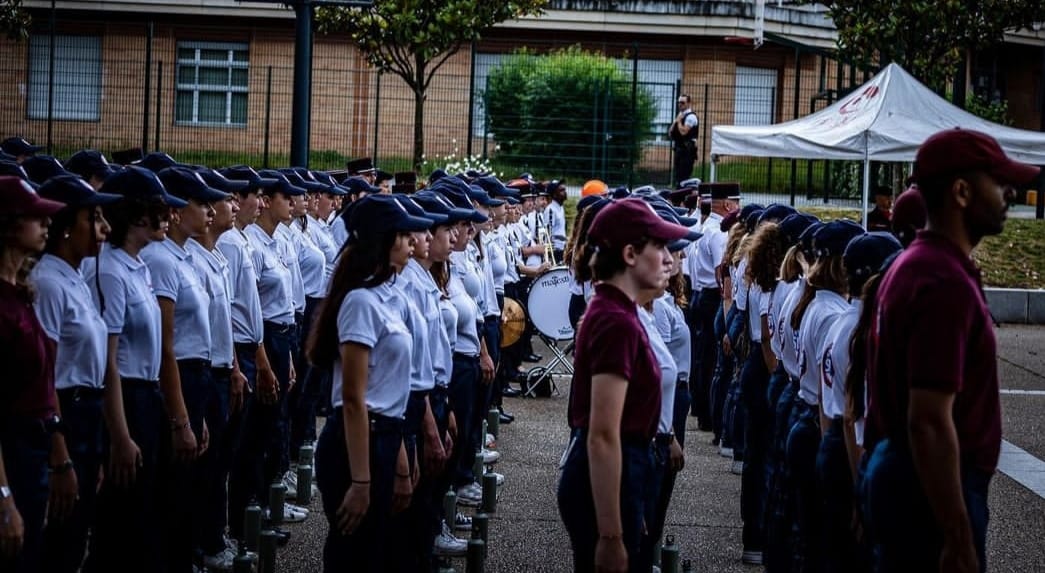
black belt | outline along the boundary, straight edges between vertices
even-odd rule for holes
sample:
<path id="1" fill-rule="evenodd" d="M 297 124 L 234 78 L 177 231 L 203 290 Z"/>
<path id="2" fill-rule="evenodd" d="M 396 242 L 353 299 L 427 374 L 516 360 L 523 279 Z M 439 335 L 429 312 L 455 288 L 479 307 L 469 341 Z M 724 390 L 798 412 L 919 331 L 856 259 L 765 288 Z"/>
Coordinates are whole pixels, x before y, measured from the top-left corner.
<path id="1" fill-rule="evenodd" d="M 211 361 L 209 360 L 198 358 L 190 358 L 188 359 L 181 359 L 176 361 L 180 369 L 181 368 L 211 369 Z"/>
<path id="2" fill-rule="evenodd" d="M 264 328 L 271 331 L 276 334 L 286 334 L 292 331 L 292 329 L 297 325 L 294 323 L 282 324 L 269 321 L 264 321 Z"/>
<path id="3" fill-rule="evenodd" d="M 233 367 L 211 366 L 211 371 L 220 376 L 224 376 L 226 377 L 230 376 L 233 371 Z"/>
<path id="4" fill-rule="evenodd" d="M 121 379 L 121 384 L 123 388 L 142 388 L 149 389 L 158 388 L 159 384 L 159 381 L 153 381 L 137 378 L 131 378 L 125 377 Z"/>
<path id="5" fill-rule="evenodd" d="M 456 358 L 470 360 L 478 360 L 480 355 L 470 355 L 458 352 L 453 352 L 453 358 Z"/>
<path id="6" fill-rule="evenodd" d="M 371 435 L 387 433 L 402 433 L 403 425 L 404 420 L 371 412 L 368 412 L 369 430 Z M 334 407 L 332 417 L 340 420 L 343 416 L 343 406 Z"/>
<path id="7" fill-rule="evenodd" d="M 8 419 L 0 423 L 0 434 L 8 435 L 12 434 L 21 435 L 49 435 L 64 429 L 62 420 L 57 414 L 53 414 L 49 417 L 45 418 L 39 418 L 12 416 Z"/>
<path id="8" fill-rule="evenodd" d="M 69 388 L 57 389 L 56 391 L 59 397 L 66 400 L 78 401 L 83 400 L 100 399 L 104 397 L 104 388 L 91 387 L 87 386 L 78 385 Z"/>
<path id="9" fill-rule="evenodd" d="M 651 438 L 647 438 L 643 436 L 623 434 L 620 437 L 621 446 L 626 446 L 649 447 L 653 441 Z M 573 436 L 585 440 L 589 431 L 588 428 L 575 428 L 572 433 Z"/>
<path id="10" fill-rule="evenodd" d="M 430 393 L 432 393 L 432 390 L 421 390 L 417 391 L 410 391 L 409 398 L 414 400 L 419 399 L 423 399 L 429 396 Z"/>
<path id="11" fill-rule="evenodd" d="M 668 446 L 674 438 L 673 434 L 667 433 L 657 433 L 654 438 L 655 443 L 660 446 Z"/>
<path id="12" fill-rule="evenodd" d="M 680 376 L 677 380 L 676 383 L 676 388 L 683 387 L 689 388 L 688 387 L 688 377 L 689 376 L 685 377 Z"/>

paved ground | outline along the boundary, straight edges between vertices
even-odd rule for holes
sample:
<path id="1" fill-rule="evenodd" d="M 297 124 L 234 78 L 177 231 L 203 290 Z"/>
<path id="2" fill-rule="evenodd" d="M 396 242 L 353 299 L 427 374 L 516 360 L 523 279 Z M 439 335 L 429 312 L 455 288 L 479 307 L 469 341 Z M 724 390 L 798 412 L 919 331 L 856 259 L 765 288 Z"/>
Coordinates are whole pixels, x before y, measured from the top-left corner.
<path id="1" fill-rule="evenodd" d="M 560 395 L 547 400 L 509 399 L 506 405 L 518 417 L 515 423 L 504 427 L 498 448 L 503 456 L 496 469 L 508 476 L 491 527 L 491 542 L 487 572 L 564 572 L 572 570 L 566 534 L 560 523 L 555 505 L 556 465 L 567 438 L 565 411 L 568 382 L 560 381 Z M 708 443 L 710 436 L 691 427 L 686 449 L 687 465 L 677 483 L 666 533 L 676 535 L 683 558 L 692 559 L 697 572 L 759 571 L 740 564 L 739 476 L 729 474 L 729 461 L 718 456 Z M 1005 439 L 1040 459 L 1045 459 L 1045 328 L 1005 325 L 998 329 L 1002 388 L 1038 392 L 1043 394 L 1003 394 Z M 1007 572 L 1045 571 L 1045 500 L 1001 473 L 993 480 L 990 498 L 991 524 L 988 543 L 990 571 Z M 289 527 L 295 533 L 290 545 L 281 551 L 280 573 L 317 573 L 322 570 L 321 553 L 326 531 L 326 520 L 318 513 L 302 524 Z M 454 567 L 463 573 L 464 560 L 455 560 Z M 318 502 L 311 505 L 318 512 Z"/>

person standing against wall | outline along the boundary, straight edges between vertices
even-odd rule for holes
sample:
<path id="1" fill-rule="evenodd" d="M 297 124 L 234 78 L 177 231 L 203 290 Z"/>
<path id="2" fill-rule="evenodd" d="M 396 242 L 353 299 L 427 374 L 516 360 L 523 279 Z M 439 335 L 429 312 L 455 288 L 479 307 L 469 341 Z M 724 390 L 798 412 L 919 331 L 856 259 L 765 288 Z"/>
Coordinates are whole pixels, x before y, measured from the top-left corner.
<path id="1" fill-rule="evenodd" d="M 698 131 L 699 121 L 695 113 L 692 109 L 691 100 L 689 94 L 680 94 L 677 101 L 678 112 L 668 131 L 668 135 L 673 143 L 674 151 L 673 181 L 678 182 L 686 180 L 691 177 L 696 157 Z"/>

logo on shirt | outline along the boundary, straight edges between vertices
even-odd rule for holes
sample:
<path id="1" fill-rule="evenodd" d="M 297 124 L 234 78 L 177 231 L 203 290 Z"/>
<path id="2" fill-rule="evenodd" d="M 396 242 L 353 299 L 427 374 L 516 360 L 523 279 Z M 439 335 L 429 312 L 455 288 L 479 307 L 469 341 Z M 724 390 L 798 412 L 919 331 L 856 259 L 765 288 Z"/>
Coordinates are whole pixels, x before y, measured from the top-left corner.
<path id="1" fill-rule="evenodd" d="M 806 353 L 802 350 L 797 351 L 797 359 L 799 367 L 800 377 L 805 375 L 807 369 L 806 366 Z"/>
<path id="2" fill-rule="evenodd" d="M 822 378 L 826 387 L 831 388 L 833 385 L 833 378 L 835 374 L 835 370 L 832 357 L 833 343 L 829 343 L 825 351 L 822 362 L 821 372 Z"/>

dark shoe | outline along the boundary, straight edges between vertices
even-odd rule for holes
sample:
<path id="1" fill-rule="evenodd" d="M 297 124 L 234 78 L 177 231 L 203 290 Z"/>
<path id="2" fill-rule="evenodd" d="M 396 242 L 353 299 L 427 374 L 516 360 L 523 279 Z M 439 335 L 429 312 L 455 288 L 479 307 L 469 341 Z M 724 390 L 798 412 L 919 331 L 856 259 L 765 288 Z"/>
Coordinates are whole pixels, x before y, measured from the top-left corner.
<path id="1" fill-rule="evenodd" d="M 522 359 L 525 361 L 533 363 L 537 363 L 543 360 L 542 356 L 532 353 Z"/>
<path id="2" fill-rule="evenodd" d="M 500 414 L 500 424 L 508 424 L 512 423 L 515 419 L 513 415 L 502 412 Z"/>
<path id="3" fill-rule="evenodd" d="M 513 388 L 509 386 L 503 386 L 500 394 L 504 397 L 516 397 L 520 396 L 522 392 L 520 390 Z"/>

